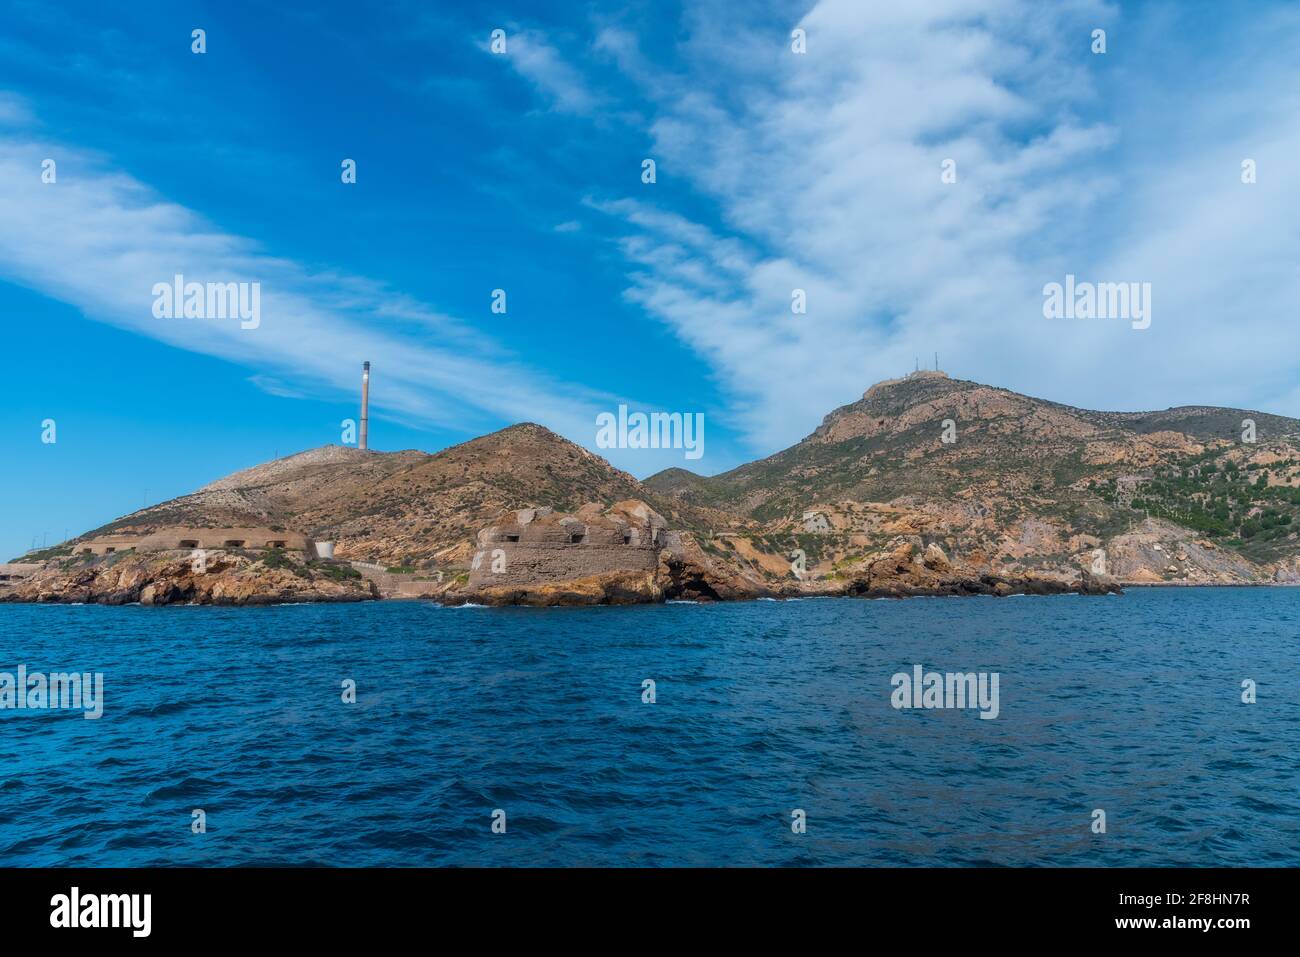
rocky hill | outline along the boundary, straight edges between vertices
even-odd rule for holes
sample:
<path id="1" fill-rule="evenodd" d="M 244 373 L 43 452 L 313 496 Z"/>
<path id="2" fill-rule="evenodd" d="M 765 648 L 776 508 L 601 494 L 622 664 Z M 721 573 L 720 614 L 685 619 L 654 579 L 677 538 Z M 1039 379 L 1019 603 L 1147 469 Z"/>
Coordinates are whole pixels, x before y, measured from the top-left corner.
<path id="1" fill-rule="evenodd" d="M 187 495 L 131 514 L 81 537 L 88 538 L 107 533 L 143 533 L 167 526 L 280 526 L 337 543 L 336 556 L 391 566 L 455 566 L 465 564 L 476 532 L 503 511 L 541 503 L 562 510 L 576 509 L 587 502 L 614 502 L 649 495 L 637 480 L 581 447 L 539 425 L 526 422 L 432 454 L 412 450 L 389 453 L 334 446 L 318 448 L 237 472 Z M 692 507 L 668 503 L 668 514 L 681 524 Z"/>
<path id="2" fill-rule="evenodd" d="M 834 593 L 983 593 L 1075 587 L 1085 570 L 1131 583 L 1191 584 L 1300 581 L 1300 421 L 1256 412 L 1200 406 L 1134 414 L 1084 410 L 928 371 L 873 385 L 860 400 L 831 412 L 814 432 L 789 449 L 710 478 L 676 467 L 639 482 L 598 456 L 536 424 L 517 425 L 432 454 L 412 450 L 388 453 L 329 446 L 239 471 L 188 495 L 133 513 L 49 552 L 61 575 L 81 574 L 84 562 L 70 558 L 75 543 L 104 534 L 143 534 L 171 527 L 287 529 L 336 544 L 336 557 L 438 577 L 451 599 L 467 579 L 477 533 L 509 511 L 543 505 L 564 513 L 631 500 L 645 502 L 663 517 L 679 545 L 646 593 L 728 597 Z M 299 589 L 335 569 L 307 563 L 293 573 Z M 248 554 L 238 563 L 242 582 L 267 566 Z M 615 581 L 585 592 L 610 595 L 624 586 Z M 107 593 L 127 596 L 116 580 L 105 578 Z M 47 579 L 41 587 L 56 594 L 61 583 Z"/>
<path id="3" fill-rule="evenodd" d="M 1300 421 L 1258 412 L 1192 406 L 1144 414 L 1087 411 L 928 371 L 872 386 L 860 400 L 830 413 L 813 433 L 790 449 L 707 479 L 677 468 L 649 477 L 643 484 L 660 497 L 729 513 L 761 523 L 767 533 L 758 540 L 768 552 L 799 548 L 816 557 L 820 574 L 848 568 L 901 535 L 923 545 L 935 541 L 955 556 L 989 569 L 1044 572 L 1089 566 L 1099 557 L 1109 572 L 1131 582 L 1214 582 L 1294 580 L 1300 544 L 1291 523 L 1300 513 Z"/>

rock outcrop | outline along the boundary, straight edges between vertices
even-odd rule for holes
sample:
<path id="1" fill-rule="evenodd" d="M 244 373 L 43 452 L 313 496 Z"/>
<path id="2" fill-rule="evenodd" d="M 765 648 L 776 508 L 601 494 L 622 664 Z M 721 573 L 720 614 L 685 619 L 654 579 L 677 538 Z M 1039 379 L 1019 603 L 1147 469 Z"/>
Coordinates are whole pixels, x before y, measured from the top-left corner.
<path id="1" fill-rule="evenodd" d="M 470 603 L 492 605 L 520 605 L 533 606 L 630 604 L 651 603 L 663 600 L 664 594 L 653 571 L 625 571 L 543 583 L 488 586 L 448 594 L 444 600 L 451 604 Z"/>
<path id="2" fill-rule="evenodd" d="M 1122 592 L 1118 583 L 1083 572 L 1077 576 L 1003 575 L 953 567 L 936 546 L 928 546 L 922 559 L 911 542 L 902 542 L 886 555 L 871 562 L 862 571 L 851 576 L 841 588 L 827 589 L 821 593 L 866 597 L 894 597 L 983 595 L 1002 597 L 1017 594 L 1042 595 L 1072 593 L 1095 595 Z"/>
<path id="3" fill-rule="evenodd" d="M 667 546 L 659 556 L 658 579 L 665 598 L 671 600 L 720 601 L 773 596 L 774 591 L 757 578 L 739 573 L 733 566 L 713 559 L 701 548 L 695 536 L 684 532 L 668 532 Z"/>
<path id="4" fill-rule="evenodd" d="M 126 554 L 94 559 L 74 559 L 49 565 L 44 571 L 0 592 L 0 601 L 55 603 L 75 603 L 164 605 L 173 604 L 255 605 L 295 602 L 350 602 L 378 598 L 377 590 L 348 566 L 335 563 L 303 562 L 277 555 L 269 563 L 245 554 L 210 551 L 201 565 L 180 554 Z"/>

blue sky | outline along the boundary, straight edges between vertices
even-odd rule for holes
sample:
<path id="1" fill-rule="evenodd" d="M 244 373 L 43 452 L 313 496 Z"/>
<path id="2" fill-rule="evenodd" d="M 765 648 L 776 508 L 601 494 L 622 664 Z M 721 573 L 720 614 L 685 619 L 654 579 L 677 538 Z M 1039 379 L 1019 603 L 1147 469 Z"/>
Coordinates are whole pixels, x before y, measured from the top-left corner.
<path id="1" fill-rule="evenodd" d="M 0 299 L 10 399 L 1 406 L 0 547 L 4 559 L 272 457 L 340 440 L 340 420 L 355 416 L 360 361 L 374 362 L 372 448 L 435 450 L 518 421 L 538 421 L 594 450 L 597 414 L 618 408 L 705 413 L 705 457 L 687 462 L 681 450 L 597 450 L 639 477 L 673 464 L 712 474 L 798 441 L 830 410 L 937 353 L 949 373 L 1079 405 L 1119 410 L 1216 403 L 1298 415 L 1300 193 L 1293 173 L 1300 146 L 1300 11 L 1286 4 L 1233 5 L 974 2 L 850 3 L 436 4 L 249 4 L 0 2 Z M 1064 277 L 1153 283 L 1153 324 L 1044 320 L 1041 287 Z M 261 282 L 263 323 L 153 318 L 151 286 L 180 272 L 190 279 Z M 344 158 L 357 160 L 357 183 L 339 181 Z M 807 314 L 791 314 L 794 288 L 807 291 Z M 192 29 L 206 30 L 207 53 L 191 53 Z M 643 158 L 657 161 L 657 183 L 641 182 Z M 1241 183 L 1243 159 L 1256 160 L 1258 182 Z M 41 443 L 42 420 L 57 422 L 57 443 Z M 957 182 L 940 182 L 945 158 L 957 160 Z M 1106 53 L 1089 50 L 1095 28 L 1107 30 Z M 506 31 L 506 53 L 490 52 L 492 30 Z M 807 53 L 791 51 L 793 28 L 806 31 Z M 490 311 L 495 288 L 507 292 L 506 314 Z M 40 181 L 45 158 L 57 161 L 57 182 Z"/>

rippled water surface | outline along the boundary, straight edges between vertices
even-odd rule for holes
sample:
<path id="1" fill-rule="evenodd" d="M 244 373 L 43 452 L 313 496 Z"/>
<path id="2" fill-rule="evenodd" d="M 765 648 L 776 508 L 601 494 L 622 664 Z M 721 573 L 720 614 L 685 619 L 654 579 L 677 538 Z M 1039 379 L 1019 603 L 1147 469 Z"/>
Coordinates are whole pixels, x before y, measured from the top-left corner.
<path id="1" fill-rule="evenodd" d="M 0 671 L 103 671 L 105 712 L 97 722 L 74 712 L 0 711 L 0 865 L 986 865 L 1300 865 L 1300 589 L 1139 590 L 1109 598 L 842 600 L 580 609 L 443 609 L 424 602 L 238 609 L 0 606 Z M 896 711 L 890 705 L 890 676 L 919 663 L 938 671 L 999 671 L 1001 714 L 981 721 L 975 711 Z M 1241 703 L 1241 682 L 1258 682 L 1258 704 Z M 190 833 L 194 808 L 207 812 L 207 834 Z M 791 833 L 791 810 L 806 811 L 807 833 Z M 341 702 L 341 681 L 357 681 L 357 703 Z M 1089 830 L 1096 807 L 1107 812 L 1107 834 Z M 642 681 L 656 681 L 657 703 L 642 703 Z M 490 831 L 496 808 L 506 811 L 506 834 Z"/>

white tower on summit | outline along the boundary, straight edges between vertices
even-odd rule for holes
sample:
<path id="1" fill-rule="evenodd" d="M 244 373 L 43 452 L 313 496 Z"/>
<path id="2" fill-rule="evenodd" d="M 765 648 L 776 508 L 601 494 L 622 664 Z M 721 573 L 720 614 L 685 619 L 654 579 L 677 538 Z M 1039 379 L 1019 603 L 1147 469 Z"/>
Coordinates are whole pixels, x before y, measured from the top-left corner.
<path id="1" fill-rule="evenodd" d="M 370 361 L 364 361 L 363 366 L 359 443 L 358 447 L 363 450 L 368 449 L 368 400 L 370 373 Z"/>

